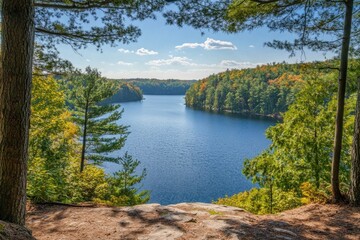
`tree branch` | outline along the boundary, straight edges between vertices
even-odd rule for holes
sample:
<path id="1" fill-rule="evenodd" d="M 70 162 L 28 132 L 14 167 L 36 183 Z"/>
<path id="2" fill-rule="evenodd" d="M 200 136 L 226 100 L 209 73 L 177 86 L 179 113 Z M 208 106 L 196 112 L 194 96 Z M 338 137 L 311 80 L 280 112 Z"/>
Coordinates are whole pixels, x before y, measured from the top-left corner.
<path id="1" fill-rule="evenodd" d="M 92 4 L 88 2 L 86 3 L 81 3 L 73 1 L 72 0 L 70 4 L 61 4 L 42 2 L 35 2 L 34 5 L 35 7 L 50 8 L 59 9 L 72 10 L 70 9 L 79 10 L 83 10 L 97 8 L 106 8 L 108 9 L 115 8 L 119 9 L 120 7 L 115 6 L 111 5 L 112 1 L 108 0 L 100 2 L 99 2 L 95 4 Z"/>
<path id="2" fill-rule="evenodd" d="M 254 2 L 262 4 L 274 3 L 280 1 L 278 0 L 251 0 Z"/>

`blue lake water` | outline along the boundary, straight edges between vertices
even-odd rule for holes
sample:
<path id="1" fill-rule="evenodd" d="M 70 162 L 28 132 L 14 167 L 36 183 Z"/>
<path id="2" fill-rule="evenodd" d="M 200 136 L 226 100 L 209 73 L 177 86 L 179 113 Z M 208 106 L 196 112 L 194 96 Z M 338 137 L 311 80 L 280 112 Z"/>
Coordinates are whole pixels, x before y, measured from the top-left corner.
<path id="1" fill-rule="evenodd" d="M 226 195 L 231 195 L 251 188 L 253 184 L 243 176 L 241 171 L 244 160 L 255 156 L 264 150 L 271 143 L 265 137 L 265 131 L 269 126 L 274 125 L 275 121 L 246 118 L 215 114 L 189 109 L 184 104 L 184 96 L 155 96 L 146 95 L 142 102 L 123 103 L 124 112 L 120 124 L 130 125 L 130 134 L 123 149 L 115 154 L 123 154 L 126 150 L 135 158 L 141 161 L 141 168 L 146 168 L 148 172 L 141 189 L 151 190 L 151 202 L 166 204 L 185 202 L 210 202 Z M 105 163 L 104 166 L 107 172 L 113 172 L 119 170 L 119 166 L 112 163 Z"/>

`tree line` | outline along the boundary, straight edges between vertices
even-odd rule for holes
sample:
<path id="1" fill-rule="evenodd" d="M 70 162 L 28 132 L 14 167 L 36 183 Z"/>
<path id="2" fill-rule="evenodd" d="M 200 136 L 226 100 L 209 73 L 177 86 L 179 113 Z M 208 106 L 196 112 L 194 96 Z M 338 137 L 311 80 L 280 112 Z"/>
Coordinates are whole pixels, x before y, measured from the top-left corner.
<path id="1" fill-rule="evenodd" d="M 118 81 L 122 81 L 130 83 L 140 88 L 143 93 L 143 94 L 150 95 L 184 95 L 186 92 L 195 81 L 196 80 L 182 80 L 170 79 L 166 80 L 154 79 L 142 79 L 138 78 L 140 79 L 128 79 L 120 80 Z"/>
<path id="2" fill-rule="evenodd" d="M 133 101 L 139 101 L 143 99 L 143 94 L 152 95 L 184 95 L 191 85 L 197 81 L 193 80 L 177 80 L 171 79 L 167 80 L 151 79 L 142 79 L 128 79 L 120 80 L 114 79 L 108 80 L 116 82 L 119 85 L 120 89 L 116 94 L 104 101 L 104 103 L 115 103 Z"/>
<path id="3" fill-rule="evenodd" d="M 102 102 L 102 104 L 106 104 L 117 103 L 125 102 L 140 101 L 143 99 L 143 93 L 141 89 L 131 83 L 123 82 L 116 82 L 117 85 L 119 90 L 113 95 Z M 110 81 L 116 81 L 114 80 L 107 80 Z"/>
<path id="4" fill-rule="evenodd" d="M 193 108 L 210 111 L 220 112 L 243 113 L 253 115 L 280 117 L 280 113 L 285 112 L 294 99 L 294 96 L 303 80 L 302 69 L 310 67 L 310 64 L 288 64 L 284 63 L 276 64 L 274 63 L 250 69 L 236 70 L 228 70 L 222 73 L 212 75 L 192 85 L 186 94 L 186 105 Z"/>

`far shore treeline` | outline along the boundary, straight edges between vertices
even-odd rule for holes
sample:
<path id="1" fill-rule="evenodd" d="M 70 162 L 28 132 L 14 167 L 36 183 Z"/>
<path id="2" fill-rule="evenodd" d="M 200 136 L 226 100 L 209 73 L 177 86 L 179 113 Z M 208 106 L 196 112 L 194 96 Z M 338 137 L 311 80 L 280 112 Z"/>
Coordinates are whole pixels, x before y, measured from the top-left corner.
<path id="1" fill-rule="evenodd" d="M 226 112 L 240 114 L 259 116 L 264 116 L 276 118 L 281 118 L 281 113 L 286 112 L 290 104 L 294 102 L 296 93 L 301 89 L 305 80 L 308 76 L 309 71 L 317 71 L 320 73 L 319 69 L 325 69 L 333 65 L 336 61 L 329 61 L 325 62 L 318 62 L 297 64 L 279 63 L 258 66 L 255 68 L 228 70 L 222 73 L 214 74 L 199 81 L 192 85 L 186 94 L 186 105 L 191 108 L 220 113 Z M 328 72 L 328 70 L 323 70 L 320 72 Z"/>
<path id="2" fill-rule="evenodd" d="M 136 101 L 141 101 L 143 98 L 143 94 L 148 95 L 185 95 L 190 86 L 196 82 L 196 80 L 183 80 L 169 79 L 165 80 L 155 79 L 145 79 L 137 78 L 135 79 L 109 79 L 110 81 L 114 81 L 118 84 L 119 90 L 115 95 L 111 97 L 104 101 L 104 103 L 116 103 Z"/>
<path id="3" fill-rule="evenodd" d="M 121 79 L 115 80 L 120 82 L 129 83 L 141 89 L 142 93 L 146 95 L 185 95 L 186 91 L 189 89 L 192 84 L 196 82 L 196 80 L 185 80 L 171 79 L 163 80 L 157 79 L 135 78 L 133 79 Z"/>

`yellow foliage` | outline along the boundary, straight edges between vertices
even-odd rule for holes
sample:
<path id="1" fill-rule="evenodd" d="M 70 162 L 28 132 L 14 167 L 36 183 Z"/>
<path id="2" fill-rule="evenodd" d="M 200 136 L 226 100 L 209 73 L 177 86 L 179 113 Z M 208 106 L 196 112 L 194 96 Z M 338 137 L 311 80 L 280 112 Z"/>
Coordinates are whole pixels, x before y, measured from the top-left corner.
<path id="1" fill-rule="evenodd" d="M 315 188 L 312 184 L 308 182 L 303 182 L 300 187 L 302 194 L 302 196 L 301 200 L 302 204 L 317 203 L 326 203 L 328 199 L 328 195 L 324 192 L 320 191 L 320 190 Z"/>
<path id="2" fill-rule="evenodd" d="M 304 82 L 301 75 L 296 75 L 285 73 L 279 77 L 268 81 L 268 82 L 270 85 L 283 86 L 290 87 L 297 83 L 302 82 Z"/>

